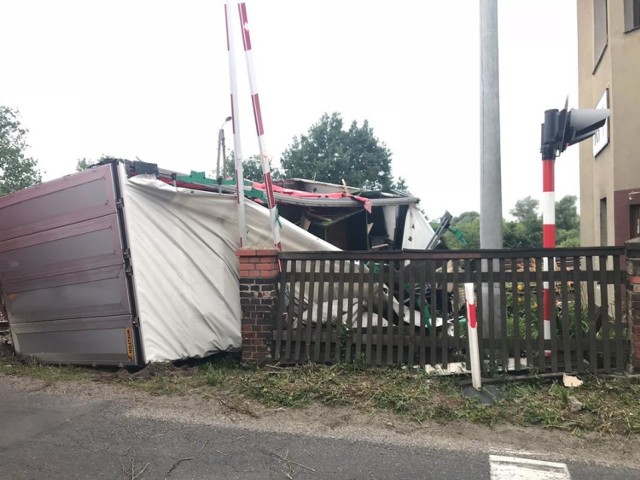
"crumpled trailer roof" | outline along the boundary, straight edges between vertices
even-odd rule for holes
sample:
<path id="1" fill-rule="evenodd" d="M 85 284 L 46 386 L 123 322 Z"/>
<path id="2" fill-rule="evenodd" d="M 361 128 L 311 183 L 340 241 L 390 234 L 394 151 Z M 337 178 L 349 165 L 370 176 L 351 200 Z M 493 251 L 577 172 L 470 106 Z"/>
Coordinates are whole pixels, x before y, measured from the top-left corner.
<path id="1" fill-rule="evenodd" d="M 343 250 L 416 249 L 425 249 L 435 232 L 419 210 L 419 198 L 404 194 L 370 190 L 304 179 L 295 178 L 274 181 L 273 190 L 280 217 L 285 218 L 303 229 Z M 136 161 L 127 163 L 129 175 L 142 173 L 155 174 L 159 179 L 175 186 L 199 190 L 235 193 L 235 180 L 217 181 L 206 176 L 204 172 L 179 173 L 162 169 L 154 164 Z M 267 204 L 264 183 L 245 180 L 244 196 L 262 205 Z"/>

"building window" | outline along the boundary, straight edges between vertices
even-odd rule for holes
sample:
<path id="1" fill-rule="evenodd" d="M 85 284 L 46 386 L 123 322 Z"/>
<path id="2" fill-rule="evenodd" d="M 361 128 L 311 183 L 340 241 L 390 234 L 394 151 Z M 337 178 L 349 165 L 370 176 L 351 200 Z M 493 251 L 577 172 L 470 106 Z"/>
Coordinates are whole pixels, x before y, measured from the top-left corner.
<path id="1" fill-rule="evenodd" d="M 624 0 L 625 4 L 624 6 L 625 24 L 625 32 L 640 28 L 640 0 Z"/>
<path id="2" fill-rule="evenodd" d="M 607 0 L 593 0 L 594 36 L 594 71 L 600 61 L 606 48 L 608 40 L 607 11 Z"/>
<path id="3" fill-rule="evenodd" d="M 606 246 L 607 244 L 607 201 L 606 197 L 600 199 L 600 246 Z"/>

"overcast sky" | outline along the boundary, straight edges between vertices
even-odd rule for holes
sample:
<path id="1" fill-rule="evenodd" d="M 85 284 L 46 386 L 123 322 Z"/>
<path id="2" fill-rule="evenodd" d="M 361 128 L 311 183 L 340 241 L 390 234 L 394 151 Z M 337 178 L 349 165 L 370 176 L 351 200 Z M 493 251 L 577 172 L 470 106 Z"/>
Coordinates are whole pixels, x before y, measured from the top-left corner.
<path id="1" fill-rule="evenodd" d="M 479 1 L 269 0 L 247 0 L 258 89 L 262 105 L 267 149 L 275 164 L 296 135 L 304 134 L 326 112 L 341 112 L 346 124 L 368 120 L 376 135 L 391 151 L 393 177 L 403 176 L 431 219 L 448 210 L 454 215 L 479 208 Z M 29 133 L 30 154 L 38 159 L 47 180 L 73 172 L 78 158 L 95 159 L 104 154 L 156 163 L 165 168 L 186 172 L 215 170 L 217 131 L 230 112 L 228 59 L 226 47 L 223 0 L 102 0 L 2 0 L 0 104 L 19 109 Z M 505 216 L 517 200 L 528 195 L 541 198 L 540 126 L 545 109 L 561 108 L 568 93 L 572 107 L 578 107 L 577 87 L 576 0 L 499 0 L 499 18 L 503 209 Z M 243 156 L 258 154 L 244 55 L 237 58 Z M 556 195 L 578 194 L 578 158 L 575 146 L 556 161 Z M 232 146 L 231 127 L 227 127 L 228 146 Z"/>

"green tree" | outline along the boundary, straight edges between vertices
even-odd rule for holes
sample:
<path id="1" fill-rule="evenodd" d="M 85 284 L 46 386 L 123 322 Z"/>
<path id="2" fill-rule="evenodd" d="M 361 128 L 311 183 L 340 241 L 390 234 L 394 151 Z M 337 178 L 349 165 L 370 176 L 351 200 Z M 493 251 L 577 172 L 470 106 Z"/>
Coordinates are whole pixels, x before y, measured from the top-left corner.
<path id="1" fill-rule="evenodd" d="M 529 196 L 518 201 L 510 212 L 516 220 L 503 222 L 504 242 L 505 248 L 542 248 L 542 219 L 538 212 L 539 202 Z M 575 247 L 580 245 L 579 218 L 576 205 L 577 197 L 572 195 L 568 195 L 557 201 L 555 207 L 556 229 L 556 246 L 561 247 Z"/>
<path id="2" fill-rule="evenodd" d="M 0 106 L 0 195 L 4 195 L 36 184 L 41 182 L 41 173 L 37 168 L 37 161 L 30 157 L 25 157 L 25 151 L 28 147 L 26 140 L 27 129 L 23 128 L 19 119 L 19 112 L 4 106 Z"/>
<path id="3" fill-rule="evenodd" d="M 77 160 L 76 169 L 77 172 L 80 172 L 86 170 L 95 164 L 96 162 L 83 158 Z"/>
<path id="4" fill-rule="evenodd" d="M 538 212 L 539 201 L 528 196 L 523 199 L 517 201 L 510 213 L 515 219 L 514 221 L 503 221 L 503 242 L 504 248 L 518 249 L 519 248 L 540 248 L 542 245 L 542 220 Z"/>
<path id="5" fill-rule="evenodd" d="M 103 162 L 122 161 L 122 159 L 109 155 L 102 154 L 97 160 L 91 160 L 86 158 L 78 159 L 76 165 L 76 171 L 80 172 L 88 169 Z M 137 156 L 135 160 L 141 161 Z"/>
<path id="6" fill-rule="evenodd" d="M 254 155 L 244 160 L 243 161 L 243 172 L 244 178 L 255 181 L 262 181 L 264 176 L 261 160 L 259 155 Z M 273 176 L 273 170 L 272 173 Z"/>
<path id="7" fill-rule="evenodd" d="M 513 209 L 509 211 L 515 219 L 510 221 L 503 220 L 503 228 L 504 248 L 509 249 L 542 248 L 542 219 L 538 212 L 539 202 L 529 196 L 516 202 Z M 580 247 L 579 218 L 576 205 L 577 196 L 567 195 L 556 203 L 556 246 L 561 247 Z M 466 240 L 467 245 L 462 244 L 450 231 L 445 234 L 445 242 L 452 249 L 468 248 L 475 249 L 479 248 L 480 216 L 478 212 L 467 211 L 452 219 L 451 227 L 461 232 Z M 432 226 L 437 228 L 437 223 Z"/>
<path id="8" fill-rule="evenodd" d="M 283 154 L 281 164 L 287 177 L 297 177 L 340 184 L 344 179 L 348 185 L 360 188 L 390 190 L 393 186 L 393 179 L 391 173 L 391 152 L 377 138 L 366 119 L 360 128 L 354 120 L 348 130 L 344 130 L 341 116 L 338 112 L 330 115 L 324 113 L 318 123 L 310 127 L 306 135 L 294 137 L 293 142 Z"/>
<path id="9" fill-rule="evenodd" d="M 524 222 L 531 221 L 539 219 L 538 210 L 539 204 L 538 200 L 534 199 L 530 196 L 528 196 L 523 199 L 519 200 L 515 203 L 514 208 L 510 210 L 510 214 L 519 222 Z"/>
<path id="10" fill-rule="evenodd" d="M 580 225 L 579 216 L 577 212 L 577 196 L 573 195 L 566 195 L 555 204 L 555 217 L 557 229 L 570 230 L 574 230 L 579 229 Z"/>
<path id="11" fill-rule="evenodd" d="M 556 246 L 558 247 L 567 248 L 580 247 L 581 245 L 580 235 L 579 228 L 575 230 L 567 230 L 569 231 L 561 230 L 556 230 Z"/>
<path id="12" fill-rule="evenodd" d="M 455 217 L 451 221 L 451 228 L 456 230 L 461 233 L 466 243 L 461 242 L 452 232 L 447 231 L 444 238 L 448 247 L 452 249 L 480 249 L 480 214 L 475 211 L 467 211 Z"/>
<path id="13" fill-rule="evenodd" d="M 556 202 L 555 210 L 556 230 L 556 245 L 559 247 L 576 247 L 580 246 L 580 220 L 577 211 L 577 197 L 574 195 L 568 195 Z"/>
<path id="14" fill-rule="evenodd" d="M 263 182 L 263 174 L 260 156 L 256 154 L 244 159 L 242 163 L 243 167 L 243 175 L 245 179 L 259 182 Z M 235 156 L 232 150 L 229 155 L 224 160 L 222 174 L 223 178 L 230 178 L 234 176 L 235 168 Z M 272 167 L 271 170 L 272 179 L 277 180 L 283 178 L 281 171 L 276 167 Z"/>
<path id="15" fill-rule="evenodd" d="M 467 211 L 452 219 L 452 225 L 457 225 L 467 223 L 472 223 L 476 221 L 479 221 L 480 217 L 479 213 L 475 211 Z"/>
<path id="16" fill-rule="evenodd" d="M 411 192 L 410 192 L 407 184 L 405 179 L 403 177 L 399 177 L 397 181 L 392 184 L 391 190 L 400 194 L 405 195 L 411 195 Z"/>

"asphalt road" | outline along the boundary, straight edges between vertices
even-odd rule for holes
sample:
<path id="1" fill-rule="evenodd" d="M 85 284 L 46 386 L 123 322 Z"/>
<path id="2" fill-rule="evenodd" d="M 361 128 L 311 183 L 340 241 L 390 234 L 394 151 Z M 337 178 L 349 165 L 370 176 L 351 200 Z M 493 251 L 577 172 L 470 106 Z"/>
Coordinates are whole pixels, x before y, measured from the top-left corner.
<path id="1" fill-rule="evenodd" d="M 499 452 L 486 453 L 481 445 L 467 451 L 389 443 L 373 438 L 354 439 L 266 432 L 262 429 L 253 429 L 250 422 L 240 427 L 181 422 L 162 418 L 133 416 L 127 413 L 136 408 L 135 401 L 106 400 L 78 395 L 73 396 L 8 388 L 0 375 L 0 479 L 7 479 L 296 479 L 436 479 L 443 480 L 466 479 L 514 480 L 523 479 L 639 479 L 640 471 L 627 467 L 592 465 L 590 461 L 563 463 L 546 455 L 541 464 L 532 458 L 514 459 L 508 451 L 502 459 Z"/>

